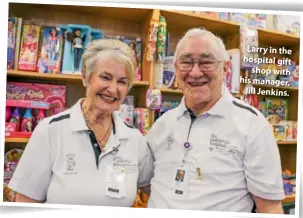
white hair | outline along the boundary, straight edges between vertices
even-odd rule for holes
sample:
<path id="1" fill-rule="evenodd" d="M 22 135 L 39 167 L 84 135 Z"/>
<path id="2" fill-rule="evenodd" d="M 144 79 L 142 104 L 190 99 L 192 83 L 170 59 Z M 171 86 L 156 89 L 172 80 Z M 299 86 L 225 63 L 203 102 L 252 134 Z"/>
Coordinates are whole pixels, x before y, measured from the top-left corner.
<path id="1" fill-rule="evenodd" d="M 226 50 L 226 48 L 221 38 L 220 38 L 216 36 L 211 32 L 201 28 L 195 28 L 188 30 L 179 42 L 178 42 L 173 60 L 175 64 L 176 61 L 179 57 L 182 46 L 189 38 L 197 37 L 206 38 L 212 43 L 215 48 L 217 52 L 215 55 L 218 55 L 220 59 L 220 61 L 227 61 L 229 60 L 229 56 Z"/>
<path id="2" fill-rule="evenodd" d="M 136 66 L 134 57 L 135 57 L 134 51 L 125 43 L 121 42 L 120 40 L 110 39 L 101 39 L 92 41 L 84 53 L 82 57 L 83 62 L 83 66 L 85 70 L 85 78 L 87 82 L 90 77 L 92 72 L 94 72 L 96 63 L 98 60 L 108 58 L 113 58 L 117 61 L 125 66 L 127 75 L 129 80 L 128 88 L 130 89 L 133 85 L 135 74 L 135 70 Z"/>

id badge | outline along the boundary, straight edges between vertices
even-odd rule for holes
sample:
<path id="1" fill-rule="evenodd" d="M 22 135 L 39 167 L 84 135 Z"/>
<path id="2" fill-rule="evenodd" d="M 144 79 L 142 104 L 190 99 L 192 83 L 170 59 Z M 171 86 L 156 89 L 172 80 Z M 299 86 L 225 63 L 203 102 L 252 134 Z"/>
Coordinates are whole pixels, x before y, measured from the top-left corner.
<path id="1" fill-rule="evenodd" d="M 125 168 L 121 167 L 108 166 L 107 169 L 106 177 L 107 179 L 106 188 L 106 192 L 105 190 L 106 195 L 114 198 L 121 198 L 126 196 L 126 191 L 124 186 L 125 172 Z"/>
<path id="2" fill-rule="evenodd" d="M 183 166 L 178 168 L 177 168 L 174 170 L 173 177 L 172 195 L 172 197 L 182 197 L 186 196 L 188 189 L 189 171 L 189 166 Z"/>

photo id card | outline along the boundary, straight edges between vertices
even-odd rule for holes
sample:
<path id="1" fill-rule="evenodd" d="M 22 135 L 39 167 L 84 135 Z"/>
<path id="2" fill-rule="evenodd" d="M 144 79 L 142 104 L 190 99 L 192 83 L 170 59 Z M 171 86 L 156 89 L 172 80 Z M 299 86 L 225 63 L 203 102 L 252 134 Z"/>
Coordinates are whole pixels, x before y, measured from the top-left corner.
<path id="1" fill-rule="evenodd" d="M 185 166 L 177 168 L 173 171 L 173 180 L 172 193 L 172 197 L 181 197 L 186 196 L 187 192 L 188 183 L 189 177 L 189 166 Z"/>
<path id="2" fill-rule="evenodd" d="M 125 168 L 121 167 L 117 167 L 109 166 L 107 168 L 106 176 L 107 180 L 105 193 L 107 194 L 105 195 L 115 198 L 121 198 L 126 196 L 126 192 L 124 183 L 125 173 Z"/>

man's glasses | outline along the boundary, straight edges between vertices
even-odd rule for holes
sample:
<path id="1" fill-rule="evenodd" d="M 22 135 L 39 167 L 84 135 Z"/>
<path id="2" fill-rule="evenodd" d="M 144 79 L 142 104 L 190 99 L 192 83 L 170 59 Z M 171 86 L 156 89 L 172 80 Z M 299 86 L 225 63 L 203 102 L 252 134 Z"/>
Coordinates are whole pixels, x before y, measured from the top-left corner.
<path id="1" fill-rule="evenodd" d="M 206 72 L 210 72 L 215 71 L 218 67 L 220 61 L 219 61 L 215 59 L 201 59 L 197 61 L 196 62 L 193 58 L 189 58 L 187 57 L 185 58 L 180 58 L 176 63 L 176 68 L 181 72 L 185 72 L 187 73 L 191 71 L 196 63 L 197 63 L 201 71 Z"/>

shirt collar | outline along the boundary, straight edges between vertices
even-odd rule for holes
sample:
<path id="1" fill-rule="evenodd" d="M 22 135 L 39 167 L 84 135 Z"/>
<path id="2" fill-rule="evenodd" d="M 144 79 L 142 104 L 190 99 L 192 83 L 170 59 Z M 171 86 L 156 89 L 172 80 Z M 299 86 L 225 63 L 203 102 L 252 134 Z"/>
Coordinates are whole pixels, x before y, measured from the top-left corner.
<path id="1" fill-rule="evenodd" d="M 220 116 L 224 118 L 226 118 L 228 117 L 230 113 L 230 109 L 232 105 L 232 96 L 229 92 L 227 88 L 224 86 L 223 85 L 222 95 L 220 98 L 212 108 L 205 112 L 205 114 L 208 114 L 216 116 Z M 184 113 L 188 112 L 188 109 L 185 104 L 185 96 L 183 96 L 181 101 L 177 109 L 177 118 L 183 117 Z"/>
<path id="2" fill-rule="evenodd" d="M 71 117 L 71 127 L 73 132 L 85 131 L 89 130 L 86 123 L 81 107 L 81 102 L 85 99 L 83 98 L 82 98 L 78 100 L 78 102 L 73 106 L 72 106 L 70 115 Z M 115 136 L 119 139 L 125 138 L 129 138 L 130 133 L 129 135 L 128 133 L 129 129 L 128 128 L 120 117 L 118 112 L 114 112 L 112 113 L 113 123 L 113 132 Z"/>

